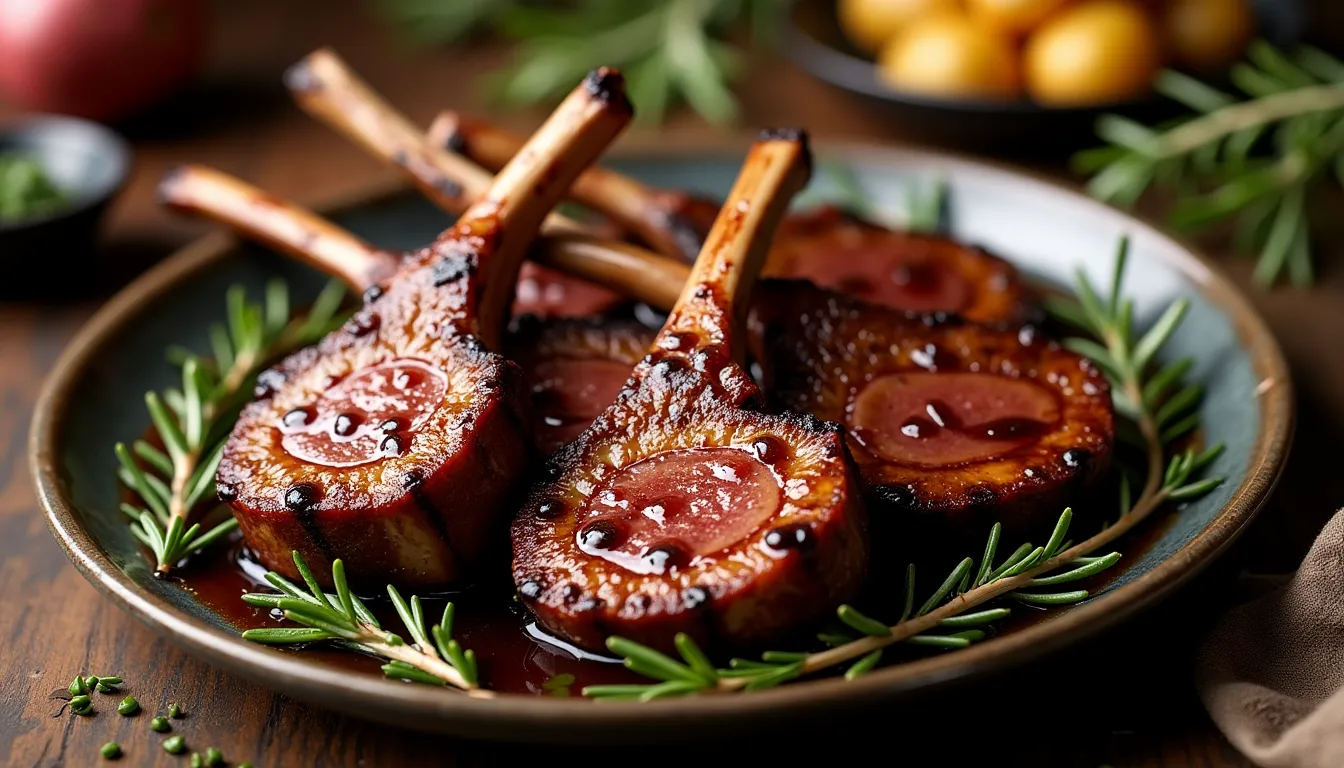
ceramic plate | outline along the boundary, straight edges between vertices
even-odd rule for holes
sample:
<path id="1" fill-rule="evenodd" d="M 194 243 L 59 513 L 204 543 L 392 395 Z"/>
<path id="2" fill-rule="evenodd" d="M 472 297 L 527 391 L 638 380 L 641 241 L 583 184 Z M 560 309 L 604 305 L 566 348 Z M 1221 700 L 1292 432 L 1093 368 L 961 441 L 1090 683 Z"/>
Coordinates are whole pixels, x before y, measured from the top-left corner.
<path id="1" fill-rule="evenodd" d="M 1228 446 L 1211 470 L 1229 481 L 1197 502 L 1163 514 L 1141 552 L 1128 551 L 1119 574 L 1086 602 L 966 649 L 878 670 L 851 683 L 835 678 L 804 681 L 749 695 L 696 697 L 639 704 L 514 695 L 479 701 L 443 690 L 382 679 L 371 660 L 365 673 L 332 676 L 323 658 L 251 644 L 180 582 L 154 580 L 121 514 L 112 445 L 142 435 L 147 425 L 142 393 L 172 384 L 177 374 L 160 360 L 170 343 L 207 349 L 207 327 L 221 318 L 225 288 L 239 282 L 257 292 L 269 276 L 284 275 L 300 296 L 313 296 L 326 279 L 262 250 L 241 246 L 221 233 L 202 239 L 153 269 L 111 301 L 69 345 L 47 384 L 32 428 L 31 461 L 39 494 L 54 533 L 80 572 L 127 610 L 199 657 L 301 699 L 386 722 L 477 737 L 576 742 L 640 741 L 670 733 L 711 735 L 748 726 L 828 717 L 893 701 L 1034 659 L 1125 618 L 1188 579 L 1231 542 L 1266 499 L 1280 471 L 1292 425 L 1292 397 L 1283 357 L 1263 323 L 1227 280 L 1182 245 L 1143 223 L 1049 182 L 990 166 L 923 152 L 861 147 L 820 148 L 822 159 L 847 163 L 879 206 L 897 209 L 909 183 L 941 177 L 949 184 L 949 222 L 954 236 L 998 251 L 1034 277 L 1067 285 L 1078 267 L 1105 285 L 1119 235 L 1133 238 L 1126 293 L 1134 298 L 1141 328 L 1178 296 L 1191 299 L 1191 310 L 1166 352 L 1196 359 L 1192 377 L 1208 387 L 1202 411 L 1207 440 Z M 338 221 L 380 246 L 403 249 L 425 244 L 444 227 L 448 219 L 411 193 L 383 188 L 329 210 Z M 724 195 L 737 173 L 741 151 L 622 159 L 611 164 L 654 184 Z"/>

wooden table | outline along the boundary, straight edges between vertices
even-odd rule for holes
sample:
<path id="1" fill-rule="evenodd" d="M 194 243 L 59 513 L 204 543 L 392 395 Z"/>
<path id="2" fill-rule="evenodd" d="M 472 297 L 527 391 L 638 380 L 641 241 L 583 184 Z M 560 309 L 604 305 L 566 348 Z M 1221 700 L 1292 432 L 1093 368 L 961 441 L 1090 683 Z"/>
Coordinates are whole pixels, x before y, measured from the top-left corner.
<path id="1" fill-rule="evenodd" d="M 217 12 L 212 70 L 200 85 L 125 129 L 138 153 L 135 178 L 113 212 L 100 260 L 107 276 L 96 296 L 59 303 L 0 303 L 0 590 L 5 596 L 0 616 L 4 644 L 0 657 L 0 765 L 93 765 L 100 745 L 113 738 L 127 749 L 126 765 L 186 764 L 159 751 L 144 718 L 120 719 L 106 702 L 96 718 L 52 717 L 60 704 L 48 698 L 77 672 L 121 674 L 147 710 L 179 701 L 190 715 L 176 726 L 194 751 L 217 745 L 233 762 L 250 760 L 258 765 L 386 765 L 430 762 L 463 765 L 579 755 L 570 751 L 468 743 L 376 726 L 295 702 L 193 660 L 100 597 L 66 561 L 49 534 L 31 490 L 25 455 L 28 422 L 40 383 L 66 341 L 106 295 L 135 273 L 205 230 L 197 224 L 168 216 L 153 204 L 154 183 L 174 162 L 197 161 L 218 166 L 284 196 L 310 201 L 353 190 L 383 172 L 374 162 L 291 106 L 278 82 L 281 69 L 317 45 L 332 44 L 388 98 L 423 123 L 443 104 L 479 111 L 484 106 L 471 78 L 508 58 L 504 47 L 409 50 L 360 6 L 314 1 L 231 0 Z M 820 734 L 742 738 L 752 758 L 816 743 L 840 757 L 872 738 L 898 763 L 987 764 L 1038 766 L 1248 766 L 1217 733 L 1193 697 L 1192 650 L 1214 616 L 1238 595 L 1238 571 L 1283 572 L 1293 567 L 1330 511 L 1344 502 L 1344 475 L 1328 464 L 1344 434 L 1344 316 L 1344 270 L 1331 263 L 1337 236 L 1321 240 L 1322 275 L 1317 288 L 1252 294 L 1287 350 L 1296 378 L 1301 413 L 1294 458 L 1273 503 L 1231 555 L 1174 600 L 1118 632 L 1040 667 L 967 691 L 918 713 L 873 712 L 870 720 Z M 746 125 L 804 124 L 822 138 L 898 141 L 900 130 L 781 62 L 757 65 L 744 92 Z M 661 131 L 637 128 L 628 143 L 710 143 L 717 136 L 689 116 L 679 116 Z M 1226 262 L 1240 284 L 1247 283 L 1247 261 Z M 532 113 L 503 118 L 523 129 L 540 118 Z M 1211 253 L 1226 249 L 1217 240 L 1207 243 Z"/>

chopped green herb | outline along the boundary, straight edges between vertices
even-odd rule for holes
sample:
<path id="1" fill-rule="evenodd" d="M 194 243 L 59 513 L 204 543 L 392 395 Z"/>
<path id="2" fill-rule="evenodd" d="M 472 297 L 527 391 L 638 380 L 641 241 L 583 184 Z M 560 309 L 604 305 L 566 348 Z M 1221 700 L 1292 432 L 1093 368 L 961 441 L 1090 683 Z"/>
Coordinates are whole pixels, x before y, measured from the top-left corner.
<path id="1" fill-rule="evenodd" d="M 168 713 L 170 718 L 178 719 L 182 717 L 184 713 L 180 706 L 176 703 L 170 703 L 168 707 Z"/>
<path id="2" fill-rule="evenodd" d="M 110 760 L 118 759 L 122 753 L 120 745 L 116 742 L 107 742 L 102 747 L 100 751 L 103 758 Z"/>
<path id="3" fill-rule="evenodd" d="M 136 714 L 140 711 L 140 706 L 137 700 L 131 696 L 126 696 L 117 707 L 118 713 L 124 716 L 132 716 Z"/>
<path id="4" fill-rule="evenodd" d="M 53 212 L 67 205 L 67 198 L 52 183 L 38 160 L 16 153 L 0 154 L 0 222 L 8 222 L 37 217 Z"/>
<path id="5" fill-rule="evenodd" d="M 184 737 L 177 735 L 168 738 L 162 744 L 162 748 L 167 752 L 174 755 L 182 753 L 185 748 L 185 742 Z"/>
<path id="6" fill-rule="evenodd" d="M 218 749 L 214 747 L 209 747 L 205 754 L 205 762 L 207 766 L 220 766 L 224 764 L 224 758 L 222 752 Z"/>
<path id="7" fill-rule="evenodd" d="M 190 760 L 190 768 L 204 768 L 204 761 L 200 753 L 192 753 Z"/>
<path id="8" fill-rule="evenodd" d="M 254 768 L 252 762 L 245 762 L 240 764 L 239 764 L 237 768 Z"/>
<path id="9" fill-rule="evenodd" d="M 95 675 L 91 675 L 83 679 L 86 687 L 91 691 L 94 690 L 100 681 L 99 677 Z"/>
<path id="10" fill-rule="evenodd" d="M 153 731 L 163 733 L 171 730 L 171 726 L 166 718 L 161 716 L 157 716 L 152 719 L 150 726 Z"/>
<path id="11" fill-rule="evenodd" d="M 72 697 L 75 697 L 89 693 L 89 690 L 83 677 L 77 675 L 69 685 L 68 690 Z"/>

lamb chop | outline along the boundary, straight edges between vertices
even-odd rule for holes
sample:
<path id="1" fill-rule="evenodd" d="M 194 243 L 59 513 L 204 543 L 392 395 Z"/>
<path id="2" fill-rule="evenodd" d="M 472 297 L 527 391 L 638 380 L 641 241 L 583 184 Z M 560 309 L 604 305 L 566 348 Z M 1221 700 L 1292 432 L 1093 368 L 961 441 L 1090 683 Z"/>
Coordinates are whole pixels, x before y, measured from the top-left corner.
<path id="1" fill-rule="evenodd" d="M 948 238 L 894 231 L 861 219 L 832 205 L 788 215 L 778 230 L 764 273 L 768 277 L 803 278 L 876 304 L 904 310 L 955 313 L 975 322 L 1016 324 L 1029 316 L 1021 285 L 1014 266 L 980 248 L 965 245 Z M 571 198 L 598 212 L 664 256 L 693 259 L 718 208 L 713 202 L 684 192 L 656 190 L 605 168 L 593 167 L 583 174 L 571 190 Z M 459 152 L 492 170 L 503 166 L 521 146 L 521 139 L 487 122 L 444 111 L 428 132 L 431 143 Z"/>
<path id="2" fill-rule="evenodd" d="M 420 588 L 459 581 L 487 551 L 489 540 L 507 517 L 528 467 L 531 437 L 521 370 L 501 355 L 505 322 L 520 264 L 545 216 L 581 170 L 595 160 L 632 117 L 620 74 L 598 69 L 568 97 L 481 199 L 432 245 L 403 259 L 393 275 L 364 294 L 364 307 L 346 325 L 314 346 L 295 354 L 259 376 L 255 401 L 246 406 L 225 446 L 218 475 L 219 496 L 230 505 L 250 546 L 267 567 L 296 577 L 290 550 L 301 552 L 316 573 L 325 573 L 338 557 L 363 581 Z"/>
<path id="3" fill-rule="evenodd" d="M 529 315 L 511 330 L 505 346 L 506 357 L 521 364 L 526 386 L 531 395 L 534 438 L 538 449 L 545 457 L 573 438 L 613 400 L 653 339 L 653 330 L 633 320 L 585 318 L 538 319 Z M 209 218 L 232 228 L 244 237 L 268 245 L 343 280 L 356 294 L 380 290 L 379 284 L 395 273 L 402 255 L 380 250 L 330 221 L 218 171 L 199 166 L 180 166 L 165 177 L 159 188 L 160 201 L 175 210 Z"/>
<path id="4" fill-rule="evenodd" d="M 799 131 L 765 133 L 752 149 L 684 289 L 662 330 L 619 397 L 583 434 L 549 461 L 546 480 L 513 523 L 514 578 L 520 597 L 547 629 L 585 648 L 600 648 L 609 633 L 667 649 L 678 631 L 701 641 L 735 645 L 759 643 L 806 625 L 858 591 L 867 565 L 864 514 L 839 427 L 803 415 L 768 415 L 759 411 L 760 392 L 743 367 L 743 327 L 750 291 L 768 248 L 769 238 L 795 192 L 805 184 L 810 170 L 805 138 Z"/>
<path id="5" fill-rule="evenodd" d="M 1090 361 L 1045 338 L 1032 325 L 1013 331 L 991 329 L 941 315 L 916 315 L 876 306 L 799 281 L 767 280 L 758 291 L 751 318 L 752 351 L 763 364 L 763 384 L 775 408 L 803 411 L 847 425 L 849 446 L 865 484 L 873 523 L 889 526 L 885 537 L 918 541 L 978 538 L 997 520 L 1009 534 L 1040 535 L 1067 505 L 1081 497 L 1109 467 L 1115 432 L 1109 386 L 1103 373 Z"/>

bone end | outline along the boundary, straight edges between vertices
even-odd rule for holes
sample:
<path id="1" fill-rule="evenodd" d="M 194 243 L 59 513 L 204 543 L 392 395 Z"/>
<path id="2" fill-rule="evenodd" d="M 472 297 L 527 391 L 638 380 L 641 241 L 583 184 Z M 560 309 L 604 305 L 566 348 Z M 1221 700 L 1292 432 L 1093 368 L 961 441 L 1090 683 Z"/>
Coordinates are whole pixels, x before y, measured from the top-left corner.
<path id="1" fill-rule="evenodd" d="M 619 70 L 607 67 L 601 67 L 590 72 L 583 82 L 584 89 L 596 100 L 609 106 L 613 111 L 625 114 L 633 114 L 633 108 L 626 93 L 624 76 Z"/>

